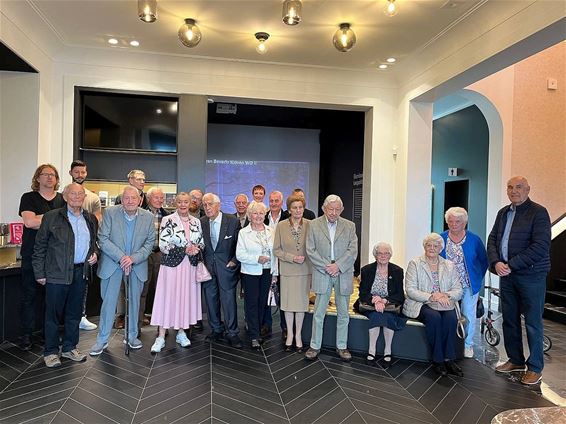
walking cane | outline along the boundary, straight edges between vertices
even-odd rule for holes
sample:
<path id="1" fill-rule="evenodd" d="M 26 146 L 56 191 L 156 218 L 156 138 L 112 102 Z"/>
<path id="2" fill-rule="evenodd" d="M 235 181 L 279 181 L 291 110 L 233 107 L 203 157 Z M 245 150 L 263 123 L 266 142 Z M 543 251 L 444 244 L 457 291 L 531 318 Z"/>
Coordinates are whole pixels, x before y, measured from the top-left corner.
<path id="1" fill-rule="evenodd" d="M 125 355 L 129 357 L 129 352 L 130 348 L 129 343 L 129 285 L 130 287 L 129 280 L 129 273 L 125 270 L 123 281 L 124 281 L 125 301 L 125 314 L 124 318 L 125 324 L 124 336 L 125 348 Z"/>

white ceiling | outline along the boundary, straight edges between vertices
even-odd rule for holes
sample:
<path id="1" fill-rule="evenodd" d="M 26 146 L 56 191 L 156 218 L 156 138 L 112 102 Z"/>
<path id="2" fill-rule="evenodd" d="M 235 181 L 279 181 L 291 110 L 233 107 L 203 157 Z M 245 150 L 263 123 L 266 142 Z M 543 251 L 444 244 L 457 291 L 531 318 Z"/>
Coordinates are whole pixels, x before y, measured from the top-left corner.
<path id="1" fill-rule="evenodd" d="M 400 12 L 391 18 L 382 13 L 387 0 L 303 0 L 303 20 L 298 26 L 288 27 L 281 20 L 282 0 L 262 0 L 248 1 L 226 0 L 186 1 L 158 0 L 158 21 L 151 24 L 141 22 L 137 16 L 137 0 L 27 0 L 65 46 L 110 49 L 124 49 L 180 56 L 204 57 L 246 61 L 257 61 L 362 70 L 371 70 L 391 56 L 398 58 L 397 67 L 410 55 L 419 51 L 449 31 L 484 5 L 487 0 L 397 0 Z M 177 38 L 177 30 L 186 17 L 195 18 L 203 33 L 202 43 L 192 49 L 184 47 Z M 339 53 L 332 45 L 332 36 L 340 22 L 350 22 L 357 37 L 357 45 L 349 53 Z M 253 34 L 259 31 L 268 32 L 271 36 L 268 42 L 270 52 L 261 56 L 255 52 L 256 41 Z M 119 46 L 111 46 L 106 42 L 111 36 L 120 40 Z M 141 43 L 140 48 L 129 47 L 128 42 L 134 39 Z M 5 2 L 23 0 L 1 0 Z"/>

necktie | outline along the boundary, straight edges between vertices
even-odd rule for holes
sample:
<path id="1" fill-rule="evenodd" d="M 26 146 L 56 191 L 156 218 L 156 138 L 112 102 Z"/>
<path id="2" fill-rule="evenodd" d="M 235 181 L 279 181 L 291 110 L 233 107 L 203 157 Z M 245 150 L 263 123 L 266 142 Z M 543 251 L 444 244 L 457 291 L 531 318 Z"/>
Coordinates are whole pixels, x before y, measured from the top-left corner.
<path id="1" fill-rule="evenodd" d="M 211 242 L 214 250 L 216 249 L 218 241 L 217 238 L 216 228 L 216 223 L 215 221 L 211 221 L 210 225 L 211 231 Z"/>

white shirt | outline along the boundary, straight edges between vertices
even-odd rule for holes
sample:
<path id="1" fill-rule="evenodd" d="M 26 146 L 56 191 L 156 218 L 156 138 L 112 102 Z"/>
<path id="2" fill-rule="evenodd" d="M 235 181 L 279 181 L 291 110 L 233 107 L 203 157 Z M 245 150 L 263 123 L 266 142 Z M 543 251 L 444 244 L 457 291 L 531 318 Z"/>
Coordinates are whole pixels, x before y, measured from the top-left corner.
<path id="1" fill-rule="evenodd" d="M 281 208 L 278 215 L 274 220 L 271 211 L 268 212 L 269 222 L 269 226 L 274 230 L 280 220 L 282 214 L 282 210 Z"/>
<path id="2" fill-rule="evenodd" d="M 326 217 L 331 244 L 331 260 L 333 261 L 335 260 L 334 249 L 334 242 L 337 224 L 337 220 L 333 223 L 329 222 L 327 218 Z"/>
<path id="3" fill-rule="evenodd" d="M 241 272 L 245 274 L 254 275 L 261 275 L 263 271 L 263 265 L 258 262 L 259 256 L 264 256 L 263 250 L 257 235 L 257 231 L 252 230 L 251 223 L 239 231 L 236 250 L 236 257 L 241 264 Z M 277 258 L 273 255 L 273 241 L 275 230 L 266 225 L 264 227 L 270 245 L 271 267 L 271 274 L 276 277 L 278 274 Z"/>
<path id="4" fill-rule="evenodd" d="M 219 234 L 222 218 L 222 212 L 220 212 L 214 220 L 210 220 L 211 242 L 215 239 L 217 243 L 219 242 Z M 213 231 L 214 233 L 215 238 L 213 236 Z M 214 249 L 215 248 L 217 247 L 213 245 Z"/>

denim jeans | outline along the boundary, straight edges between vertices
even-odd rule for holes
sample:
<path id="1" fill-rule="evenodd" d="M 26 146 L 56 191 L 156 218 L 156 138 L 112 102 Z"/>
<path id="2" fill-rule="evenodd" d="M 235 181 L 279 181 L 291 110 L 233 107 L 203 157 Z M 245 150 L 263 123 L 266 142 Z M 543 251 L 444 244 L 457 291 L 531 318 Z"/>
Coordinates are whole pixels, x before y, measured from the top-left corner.
<path id="1" fill-rule="evenodd" d="M 321 349 L 323 334 L 323 328 L 325 316 L 332 291 L 334 289 L 337 312 L 336 341 L 336 348 L 341 349 L 347 349 L 349 314 L 348 312 L 350 295 L 340 295 L 339 279 L 335 278 L 330 278 L 328 286 L 327 292 L 322 294 L 318 293 L 316 297 L 314 309 L 312 329 L 312 335 L 310 343 L 310 347 L 317 350 Z"/>
<path id="2" fill-rule="evenodd" d="M 513 364 L 520 365 L 526 364 L 529 370 L 540 373 L 544 366 L 543 341 L 543 323 L 542 319 L 546 288 L 546 272 L 529 275 L 518 275 L 513 273 L 500 279 L 501 301 L 503 321 L 502 327 L 506 352 L 509 359 Z M 524 317 L 528 344 L 530 355 L 525 362 L 522 339 L 521 313 Z"/>
<path id="3" fill-rule="evenodd" d="M 461 302 L 461 311 L 463 315 L 466 319 L 465 331 L 466 335 L 465 340 L 465 347 L 473 347 L 473 339 L 475 331 L 476 325 L 476 311 L 477 301 L 479 293 L 473 294 L 471 287 L 465 287 L 463 290 L 463 296 Z"/>

